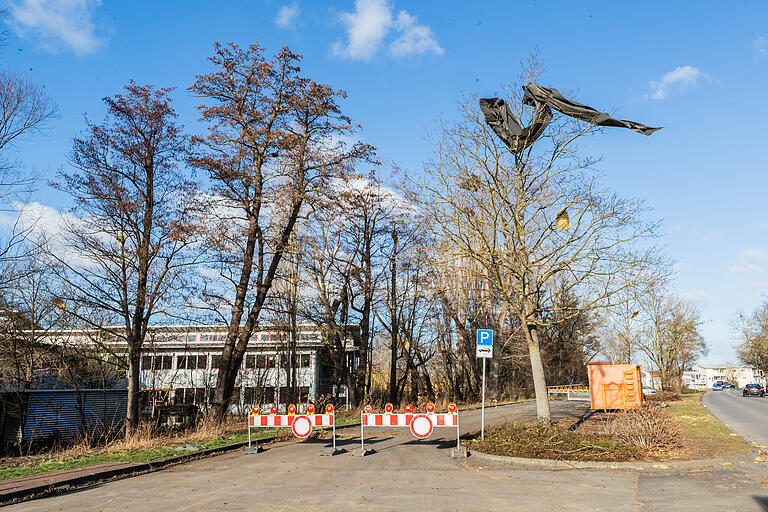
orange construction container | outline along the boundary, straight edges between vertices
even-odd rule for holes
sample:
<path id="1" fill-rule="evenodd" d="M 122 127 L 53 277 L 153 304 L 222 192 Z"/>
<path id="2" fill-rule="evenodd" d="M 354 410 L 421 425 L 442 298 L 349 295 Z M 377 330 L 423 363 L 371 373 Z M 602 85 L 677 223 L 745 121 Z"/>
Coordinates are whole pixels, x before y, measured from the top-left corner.
<path id="1" fill-rule="evenodd" d="M 640 365 L 630 364 L 614 364 L 607 362 L 591 362 L 587 364 L 591 405 L 592 409 L 626 409 L 639 406 L 643 401 L 641 370 Z"/>

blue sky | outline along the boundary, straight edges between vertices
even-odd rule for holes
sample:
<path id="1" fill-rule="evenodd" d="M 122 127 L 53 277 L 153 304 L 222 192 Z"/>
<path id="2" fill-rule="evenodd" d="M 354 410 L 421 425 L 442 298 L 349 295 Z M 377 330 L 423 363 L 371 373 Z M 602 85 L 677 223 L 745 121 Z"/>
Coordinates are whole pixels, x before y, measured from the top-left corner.
<path id="1" fill-rule="evenodd" d="M 663 220 L 663 241 L 677 266 L 676 290 L 701 306 L 704 320 L 703 332 L 712 349 L 705 362 L 736 361 L 730 323 L 737 310 L 752 311 L 768 291 L 768 220 L 764 198 L 768 185 L 766 145 L 768 104 L 763 98 L 768 80 L 768 4 L 761 2 L 654 2 L 417 2 L 370 0 L 319 2 L 236 1 L 232 2 L 102 2 L 86 0 L 18 0 L 7 3 L 7 43 L 0 51 L 2 67 L 22 71 L 45 89 L 61 108 L 45 134 L 16 144 L 19 161 L 44 179 L 33 200 L 58 209 L 68 207 L 67 199 L 44 185 L 66 161 L 72 138 L 83 128 L 83 113 L 98 121 L 104 115 L 101 98 L 117 93 L 128 80 L 176 88 L 175 105 L 189 131 L 196 130 L 195 100 L 184 93 L 196 74 L 205 73 L 214 42 L 260 43 L 271 52 L 283 44 L 304 55 L 303 70 L 311 77 L 347 91 L 346 110 L 363 127 L 362 138 L 378 147 L 381 158 L 417 172 L 430 154 L 425 135 L 440 115 L 453 115 L 461 95 L 489 96 L 518 75 L 521 60 L 537 47 L 548 68 L 542 84 L 576 92 L 575 99 L 623 118 L 666 128 L 647 138 L 626 130 L 609 130 L 587 141 L 585 150 L 598 158 L 607 184 L 622 195 L 643 198 L 655 218 Z"/>

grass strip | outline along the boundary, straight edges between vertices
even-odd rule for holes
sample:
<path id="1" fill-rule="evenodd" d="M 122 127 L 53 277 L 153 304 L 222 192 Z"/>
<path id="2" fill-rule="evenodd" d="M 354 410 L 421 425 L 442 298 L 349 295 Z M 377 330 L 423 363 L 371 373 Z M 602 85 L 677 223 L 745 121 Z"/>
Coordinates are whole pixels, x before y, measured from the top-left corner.
<path id="1" fill-rule="evenodd" d="M 196 453 L 177 450 L 176 447 L 186 444 L 199 444 L 205 449 L 209 449 L 247 441 L 247 432 L 219 436 L 205 441 L 186 442 L 176 442 L 172 444 L 144 449 L 130 449 L 117 451 L 106 449 L 94 449 L 75 454 L 64 452 L 43 460 L 32 460 L 12 467 L 0 468 L 0 481 L 63 470 L 78 468 L 108 462 L 117 462 L 138 463 L 157 462 L 181 455 Z M 280 432 L 276 429 L 264 430 L 260 429 L 252 433 L 252 439 L 256 440 L 272 436 Z"/>
<path id="2" fill-rule="evenodd" d="M 683 394 L 681 401 L 668 402 L 667 409 L 672 415 L 684 434 L 686 448 L 684 457 L 688 459 L 704 459 L 726 457 L 746 452 L 752 449 L 751 445 L 710 413 L 701 401 L 704 392 Z"/>

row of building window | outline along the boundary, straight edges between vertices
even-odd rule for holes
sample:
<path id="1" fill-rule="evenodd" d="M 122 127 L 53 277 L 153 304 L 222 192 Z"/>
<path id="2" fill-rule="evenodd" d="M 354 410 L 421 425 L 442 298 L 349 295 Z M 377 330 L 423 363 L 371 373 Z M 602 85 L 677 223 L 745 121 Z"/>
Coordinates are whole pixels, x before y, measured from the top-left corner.
<path id="1" fill-rule="evenodd" d="M 240 404 L 240 392 L 242 391 L 243 404 L 247 407 L 253 404 L 272 404 L 276 403 L 285 404 L 290 402 L 303 403 L 308 402 L 310 386 L 301 386 L 297 388 L 297 394 L 292 393 L 291 387 L 280 387 L 278 397 L 276 387 L 251 387 L 235 388 L 231 403 Z M 170 406 L 172 397 L 173 404 L 193 405 L 202 406 L 212 403 L 215 389 L 210 388 L 179 388 L 172 390 L 148 390 L 143 397 L 143 407 L 152 401 L 156 405 L 165 404 Z"/>
<path id="2" fill-rule="evenodd" d="M 157 334 L 151 336 L 151 340 L 157 342 L 197 342 L 198 338 L 198 334 Z M 286 341 L 288 338 L 287 334 L 275 333 L 264 333 L 260 334 L 255 334 L 250 337 L 248 341 L 260 341 L 275 342 Z M 226 334 L 200 334 L 199 341 L 204 342 L 221 342 L 226 341 Z M 303 341 L 312 341 L 319 339 L 318 333 L 298 333 L 298 340 Z"/>
<path id="3" fill-rule="evenodd" d="M 176 355 L 176 370 L 203 370 L 208 369 L 208 354 L 200 354 L 196 355 Z M 278 354 L 245 354 L 244 369 L 269 369 L 277 367 Z M 143 370 L 174 370 L 173 364 L 174 356 L 168 355 L 159 355 L 157 356 L 143 356 L 141 364 Z M 309 368 L 311 364 L 310 354 L 296 354 L 293 367 L 300 368 Z M 210 355 L 211 369 L 218 369 L 220 365 L 220 355 Z M 290 357 L 286 355 L 280 356 L 281 368 L 288 369 Z"/>

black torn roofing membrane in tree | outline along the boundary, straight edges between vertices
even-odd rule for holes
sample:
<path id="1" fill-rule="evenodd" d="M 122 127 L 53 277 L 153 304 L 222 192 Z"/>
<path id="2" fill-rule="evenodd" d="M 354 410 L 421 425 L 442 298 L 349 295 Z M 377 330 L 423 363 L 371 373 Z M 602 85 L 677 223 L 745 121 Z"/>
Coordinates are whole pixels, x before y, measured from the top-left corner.
<path id="1" fill-rule="evenodd" d="M 620 127 L 630 129 L 638 133 L 649 135 L 660 129 L 651 127 L 632 121 L 616 119 L 605 113 L 566 98 L 556 89 L 544 87 L 532 83 L 524 86 L 524 92 L 523 103 L 536 108 L 533 122 L 528 126 L 522 127 L 503 100 L 499 98 L 483 98 L 479 100 L 480 107 L 488 124 L 502 141 L 515 153 L 521 152 L 535 142 L 542 134 L 553 118 L 551 108 L 568 116 L 600 126 Z"/>

